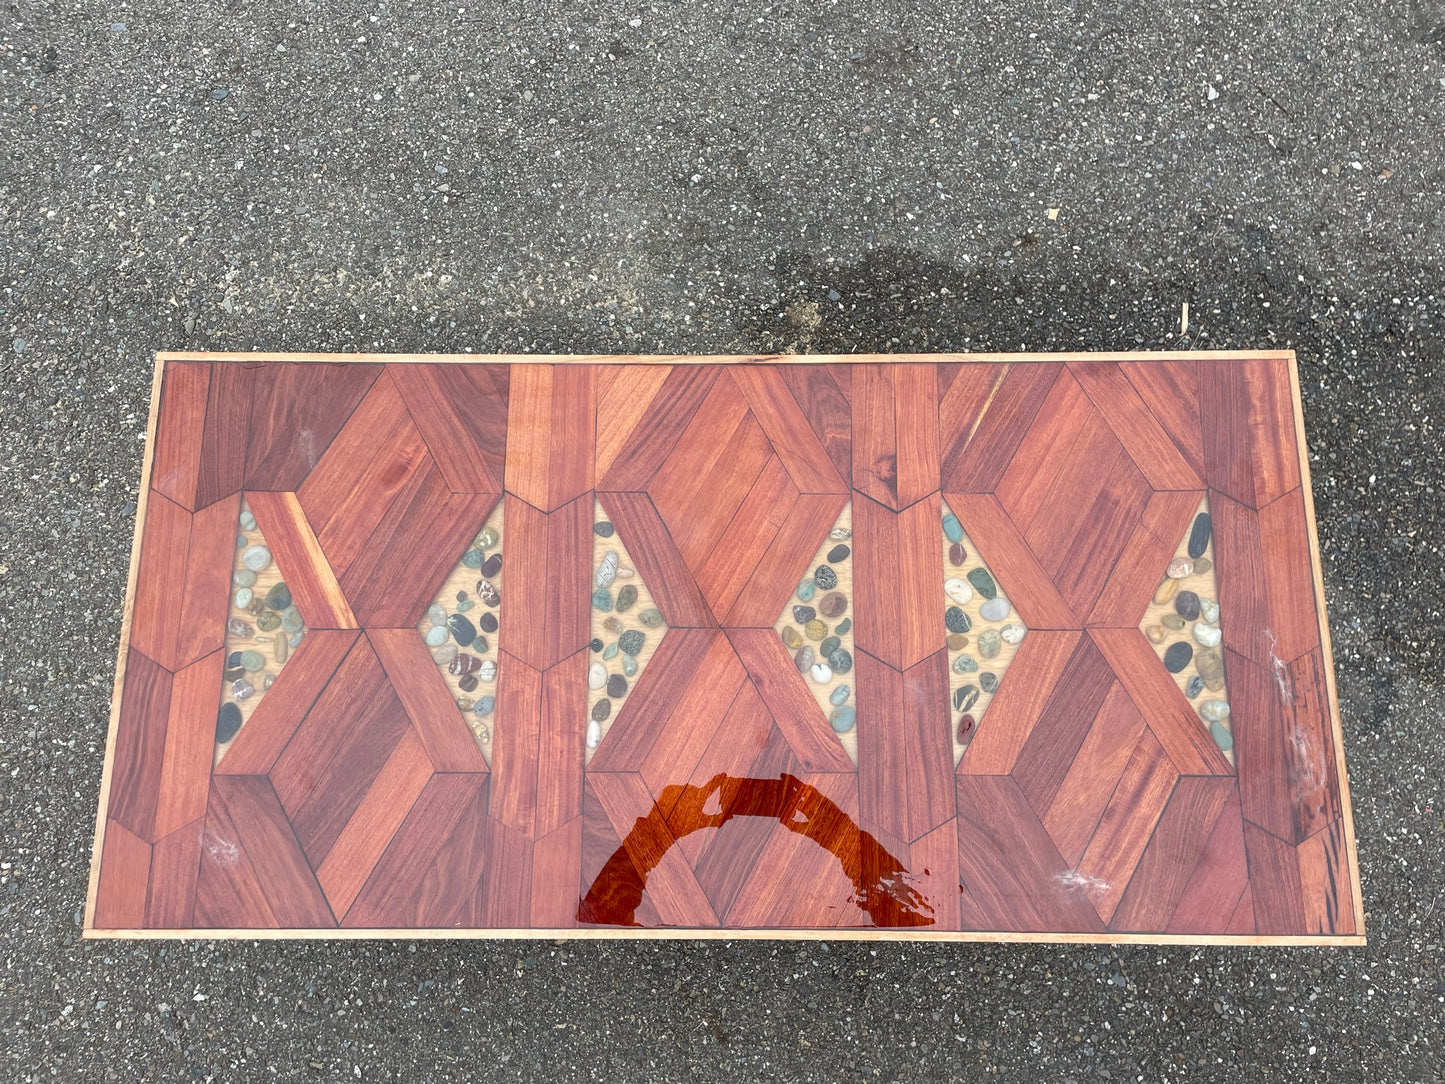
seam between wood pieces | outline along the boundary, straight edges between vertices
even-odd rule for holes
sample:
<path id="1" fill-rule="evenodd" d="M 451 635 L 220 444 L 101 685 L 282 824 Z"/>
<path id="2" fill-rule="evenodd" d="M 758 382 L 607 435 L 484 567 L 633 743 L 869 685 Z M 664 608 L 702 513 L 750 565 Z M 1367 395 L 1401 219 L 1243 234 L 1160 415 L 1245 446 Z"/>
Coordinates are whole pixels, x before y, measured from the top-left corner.
<path id="1" fill-rule="evenodd" d="M 703 366 L 784 364 L 788 365 L 857 364 L 974 364 L 1057 363 L 1067 359 L 1105 362 L 1206 360 L 1223 361 L 1294 360 L 1294 350 L 1256 350 L 1111 352 L 1107 351 L 995 353 L 695 355 L 643 354 L 417 354 L 357 353 L 160 351 L 156 356 L 162 362 L 192 361 L 316 363 L 345 364 L 459 364 L 548 365 L 569 364 Z"/>

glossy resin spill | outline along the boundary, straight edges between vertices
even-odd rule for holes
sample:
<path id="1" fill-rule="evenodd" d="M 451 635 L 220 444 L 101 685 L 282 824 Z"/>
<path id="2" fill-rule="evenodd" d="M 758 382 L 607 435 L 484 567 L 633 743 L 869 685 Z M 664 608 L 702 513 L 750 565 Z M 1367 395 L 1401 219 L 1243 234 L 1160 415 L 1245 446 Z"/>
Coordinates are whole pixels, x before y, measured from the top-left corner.
<path id="1" fill-rule="evenodd" d="M 1028 630 L 976 549 L 959 519 L 945 502 L 942 518 L 944 621 L 949 661 L 952 747 L 955 765 L 962 759 Z"/>
<path id="2" fill-rule="evenodd" d="M 1207 496 L 1200 503 L 1196 516 L 1167 566 L 1140 626 L 1179 688 L 1195 708 L 1212 738 L 1232 763 L 1236 760 L 1222 648 L 1221 613 L 1215 569 L 1211 518 Z"/>
<path id="3" fill-rule="evenodd" d="M 853 614 L 852 505 L 845 506 L 812 559 L 808 569 L 774 626 L 798 671 L 803 675 L 816 702 L 851 759 L 857 763 L 857 710 L 852 698 L 851 675 L 854 664 Z"/>
<path id="4" fill-rule="evenodd" d="M 299 648 L 307 631 L 304 618 L 294 601 L 255 515 L 243 496 L 238 523 L 229 606 L 225 631 L 225 667 L 216 724 L 214 761 L 218 763 L 265 694 L 270 690 L 293 651 Z"/>
<path id="5" fill-rule="evenodd" d="M 430 604 L 417 629 L 444 678 L 456 704 L 489 761 L 492 755 L 493 731 L 498 722 L 496 711 L 500 653 L 499 632 L 503 592 L 504 501 L 500 500 Z"/>
<path id="6" fill-rule="evenodd" d="M 591 636 L 587 674 L 588 718 L 584 739 L 588 761 L 622 710 L 630 693 L 667 633 L 666 620 L 638 572 L 622 538 L 599 500 L 594 502 L 591 592 Z"/>

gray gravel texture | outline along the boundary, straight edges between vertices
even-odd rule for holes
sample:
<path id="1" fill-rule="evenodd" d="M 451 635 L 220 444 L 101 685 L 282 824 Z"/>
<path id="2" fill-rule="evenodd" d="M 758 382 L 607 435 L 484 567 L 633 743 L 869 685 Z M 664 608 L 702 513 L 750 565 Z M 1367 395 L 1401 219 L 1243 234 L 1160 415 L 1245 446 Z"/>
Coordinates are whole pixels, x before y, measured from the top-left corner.
<path id="1" fill-rule="evenodd" d="M 577 1080 L 1436 1081 L 1442 1071 L 1442 636 L 1442 135 L 1445 131 L 1445 10 L 1438 1 L 1274 5 L 1263 0 L 962 4 L 814 0 L 504 5 L 159 3 L 17 0 L 0 12 L 0 808 L 0 1078 L 8 1080 Z M 1299 351 L 1371 941 L 1362 951 L 715 943 L 90 943 L 78 939 L 154 350 L 171 348 L 436 351 L 693 352 L 1180 348 L 1291 347 Z"/>

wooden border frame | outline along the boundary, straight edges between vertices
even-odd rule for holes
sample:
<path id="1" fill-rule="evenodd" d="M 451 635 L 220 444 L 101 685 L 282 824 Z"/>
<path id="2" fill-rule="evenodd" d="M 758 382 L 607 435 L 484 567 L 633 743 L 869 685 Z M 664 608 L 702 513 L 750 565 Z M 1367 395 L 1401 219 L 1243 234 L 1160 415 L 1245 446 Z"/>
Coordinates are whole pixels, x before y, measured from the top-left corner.
<path id="1" fill-rule="evenodd" d="M 1293 350 L 1174 351 L 990 353 L 694 355 L 421 354 L 162 351 L 155 355 L 147 429 L 119 642 L 82 933 L 83 939 L 329 940 L 436 939 L 621 940 L 803 940 L 1011 943 L 1352 947 L 1366 944 L 1363 898 L 1314 507 L 1297 358 Z M 432 364 L 648 364 L 745 365 L 768 364 L 1048 363 L 1065 360 L 1113 362 L 1176 360 L 1240 361 L 1271 360 L 1289 362 L 1294 424 L 1337 771 L 1356 934 L 1341 935 L 1231 935 L 977 931 L 930 931 L 918 928 L 754 929 L 685 928 L 479 929 L 99 929 L 93 925 L 123 687 L 165 367 L 169 362 L 242 362 Z"/>

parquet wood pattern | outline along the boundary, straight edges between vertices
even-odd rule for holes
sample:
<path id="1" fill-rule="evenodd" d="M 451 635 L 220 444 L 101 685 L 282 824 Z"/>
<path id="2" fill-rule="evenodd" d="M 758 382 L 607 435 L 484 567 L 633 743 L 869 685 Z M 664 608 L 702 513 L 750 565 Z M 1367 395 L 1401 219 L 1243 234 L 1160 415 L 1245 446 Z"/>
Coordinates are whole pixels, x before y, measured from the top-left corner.
<path id="1" fill-rule="evenodd" d="M 160 358 L 134 585 L 129 594 L 86 927 L 86 936 L 634 935 L 645 934 L 1361 943 L 1364 926 L 1291 356 L 1245 355 L 631 359 L 174 356 Z M 1168 563 L 1207 499 L 1231 726 L 1214 730 L 1140 629 Z M 276 622 L 233 575 L 243 496 L 307 628 L 238 731 L 217 744 L 218 714 L 248 663 L 227 646 L 227 613 Z M 1002 654 L 984 652 L 979 603 L 945 617 L 944 578 L 964 576 L 957 526 L 1023 626 Z M 949 696 L 971 650 L 992 659 L 987 711 L 961 747 Z M 496 727 L 485 757 L 465 715 L 495 679 Z M 645 585 L 652 621 L 604 622 L 627 582 Z M 498 668 L 472 698 L 450 688 L 474 669 L 438 631 Z M 505 498 L 506 534 L 491 568 L 474 537 Z M 625 567 L 597 568 L 613 532 Z M 472 610 L 491 575 L 505 598 Z M 846 583 L 827 580 L 821 564 L 848 562 Z M 588 687 L 604 650 L 613 675 Z M 451 617 L 425 619 L 435 599 Z"/>

